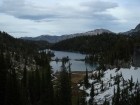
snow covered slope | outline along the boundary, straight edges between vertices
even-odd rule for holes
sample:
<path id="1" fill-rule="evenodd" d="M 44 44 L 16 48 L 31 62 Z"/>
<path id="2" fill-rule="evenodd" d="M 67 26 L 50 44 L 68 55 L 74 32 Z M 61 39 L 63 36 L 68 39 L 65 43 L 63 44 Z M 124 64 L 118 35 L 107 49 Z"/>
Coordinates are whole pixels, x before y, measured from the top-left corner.
<path id="1" fill-rule="evenodd" d="M 97 105 L 101 105 L 105 102 L 105 98 L 108 102 L 109 100 L 110 105 L 112 105 L 112 99 L 114 95 L 114 91 L 116 94 L 117 90 L 117 85 L 118 87 L 117 81 L 119 80 L 120 95 L 122 93 L 123 89 L 125 89 L 131 86 L 131 82 L 133 83 L 132 88 L 133 89 L 127 89 L 129 90 L 128 93 L 132 94 L 136 93 L 137 89 L 139 89 L 140 87 L 140 82 L 139 84 L 140 78 L 140 68 L 137 68 L 132 66 L 129 68 L 122 68 L 119 70 L 116 68 L 115 68 L 111 70 L 109 69 L 104 72 L 102 70 L 100 70 L 100 74 L 99 75 L 99 71 L 93 71 L 93 73 L 89 75 L 90 80 L 89 78 L 89 83 L 92 84 L 93 82 L 94 86 L 94 93 L 95 95 L 93 99 L 93 103 L 97 103 Z M 87 94 L 86 98 L 87 103 L 91 98 L 90 94 L 91 90 L 91 87 L 87 88 L 87 89 L 82 86 L 80 88 L 81 90 L 85 90 L 88 95 Z M 104 76 L 99 79 L 101 80 L 97 79 L 98 77 L 98 76 L 103 72 Z M 103 83 L 103 88 L 102 86 Z"/>

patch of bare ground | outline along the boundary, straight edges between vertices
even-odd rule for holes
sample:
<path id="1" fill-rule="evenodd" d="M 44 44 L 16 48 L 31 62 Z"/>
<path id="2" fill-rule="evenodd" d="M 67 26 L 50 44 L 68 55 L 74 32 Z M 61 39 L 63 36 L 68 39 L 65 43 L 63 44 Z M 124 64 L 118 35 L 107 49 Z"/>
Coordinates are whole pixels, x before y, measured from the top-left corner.
<path id="1" fill-rule="evenodd" d="M 79 88 L 77 84 L 80 84 L 84 79 L 85 71 L 73 71 L 75 72 L 71 72 L 71 79 L 72 93 L 72 105 L 77 105 L 78 97 L 79 94 L 79 99 L 80 101 L 80 97 L 83 95 L 83 91 L 81 90 L 79 90 Z M 58 81 L 60 77 L 60 72 L 56 72 L 54 75 L 57 79 L 53 82 L 57 83 L 55 82 Z M 90 71 L 89 73 L 91 73 Z"/>

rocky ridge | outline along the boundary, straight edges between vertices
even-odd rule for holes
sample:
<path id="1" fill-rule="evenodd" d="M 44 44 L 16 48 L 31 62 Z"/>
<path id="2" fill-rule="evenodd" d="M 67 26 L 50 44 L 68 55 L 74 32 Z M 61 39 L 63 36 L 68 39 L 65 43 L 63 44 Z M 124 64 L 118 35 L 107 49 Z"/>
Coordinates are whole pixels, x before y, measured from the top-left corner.
<path id="1" fill-rule="evenodd" d="M 102 29 L 97 29 L 81 33 L 77 33 L 64 35 L 59 36 L 53 35 L 41 35 L 37 37 L 21 37 L 21 39 L 29 40 L 33 40 L 38 41 L 39 40 L 43 40 L 47 41 L 51 43 L 54 43 L 67 39 L 79 36 L 92 35 L 96 35 L 104 33 L 115 33 L 106 29 L 104 29 L 100 28 Z M 140 34 L 140 23 L 134 28 L 136 29 L 132 29 L 128 31 L 124 32 L 117 33 L 120 34 L 128 35 L 132 36 L 136 36 Z"/>
<path id="2" fill-rule="evenodd" d="M 51 43 L 54 43 L 67 39 L 79 36 L 88 35 L 96 35 L 104 33 L 114 33 L 106 29 L 94 29 L 96 30 L 88 31 L 83 33 L 79 33 L 64 35 L 58 36 L 52 35 L 54 36 L 50 35 L 43 35 L 36 37 L 21 37 L 21 39 L 30 40 L 37 40 L 35 41 L 40 40 L 45 40 Z"/>

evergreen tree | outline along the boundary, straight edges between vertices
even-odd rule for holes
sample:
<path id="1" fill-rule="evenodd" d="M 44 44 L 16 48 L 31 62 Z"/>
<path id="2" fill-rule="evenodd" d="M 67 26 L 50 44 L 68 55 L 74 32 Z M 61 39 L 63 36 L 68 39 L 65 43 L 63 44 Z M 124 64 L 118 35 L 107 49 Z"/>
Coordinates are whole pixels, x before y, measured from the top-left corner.
<path id="1" fill-rule="evenodd" d="M 34 84 L 35 90 L 34 88 L 35 94 L 35 101 L 36 103 L 40 102 L 41 92 L 41 81 L 40 74 L 37 66 L 35 72 L 34 76 L 35 74 L 34 79 Z"/>
<path id="2" fill-rule="evenodd" d="M 87 92 L 83 91 L 83 96 L 82 94 L 81 101 L 82 105 L 86 105 L 87 104 L 86 99 L 86 93 Z"/>
<path id="3" fill-rule="evenodd" d="M 103 85 L 104 87 L 103 82 L 104 81 L 101 81 L 101 91 L 104 91 Z"/>
<path id="4" fill-rule="evenodd" d="M 50 66 L 51 65 L 47 64 L 46 68 L 43 75 L 45 76 L 43 77 L 45 80 L 46 81 L 42 80 L 45 82 L 43 83 L 42 84 L 42 88 L 41 86 L 42 94 L 42 98 L 41 101 L 42 99 L 41 104 L 43 105 L 47 105 L 45 104 L 50 105 L 54 105 L 54 96 L 53 85 L 51 79 L 51 73 Z"/>
<path id="5" fill-rule="evenodd" d="M 6 89 L 5 104 L 3 105 L 20 105 L 21 103 L 21 96 L 20 92 L 19 85 L 15 71 L 15 69 L 12 69 L 12 71 L 10 71 L 10 73 L 7 78 L 7 81 L 6 86 L 7 84 Z"/>
<path id="6" fill-rule="evenodd" d="M 60 97 L 61 99 L 60 94 L 60 89 L 57 87 L 55 95 L 55 105 L 61 105 L 61 100 Z"/>
<path id="7" fill-rule="evenodd" d="M 120 101 L 120 87 L 118 83 L 117 85 L 117 92 L 115 96 L 115 105 L 119 105 Z"/>
<path id="8" fill-rule="evenodd" d="M 26 65 L 25 65 L 23 73 L 23 83 L 24 87 L 27 87 L 27 72 Z"/>
<path id="9" fill-rule="evenodd" d="M 88 77 L 88 71 L 86 67 L 86 74 L 84 78 L 84 84 L 86 88 L 89 86 Z"/>
<path id="10" fill-rule="evenodd" d="M 36 94 L 35 87 L 35 79 L 34 81 L 35 77 L 33 71 L 30 71 L 28 79 L 28 85 L 29 97 L 31 104 L 34 104 L 36 100 L 35 99 L 36 95 L 35 92 Z"/>
<path id="11" fill-rule="evenodd" d="M 6 89 L 6 81 L 7 73 L 6 66 L 3 53 L 2 51 L 0 54 L 0 86 L 1 84 L 0 89 L 0 105 L 4 105 L 4 101 L 5 99 L 4 100 L 5 95 L 6 91 L 5 93 Z"/>
<path id="12" fill-rule="evenodd" d="M 91 92 L 90 93 L 91 99 L 93 99 L 95 94 L 94 91 L 94 84 L 92 82 Z"/>
<path id="13" fill-rule="evenodd" d="M 63 61 L 61 68 L 60 84 L 61 89 L 60 87 L 61 100 L 61 105 L 71 105 L 72 104 L 71 99 L 71 84 L 68 72 L 65 66 L 64 62 Z"/>

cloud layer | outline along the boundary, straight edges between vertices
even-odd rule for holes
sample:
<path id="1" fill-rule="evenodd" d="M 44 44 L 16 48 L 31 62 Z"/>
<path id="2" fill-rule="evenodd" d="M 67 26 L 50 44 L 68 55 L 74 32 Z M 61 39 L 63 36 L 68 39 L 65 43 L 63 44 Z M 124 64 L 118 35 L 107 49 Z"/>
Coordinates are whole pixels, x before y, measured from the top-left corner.
<path id="1" fill-rule="evenodd" d="M 131 16 L 133 14 L 130 12 L 134 11 L 134 13 L 138 13 L 139 6 L 136 6 L 139 2 L 134 5 L 131 6 L 132 11 L 128 11 L 126 5 L 129 2 L 120 2 L 108 0 L 78 0 L 71 2 L 69 1 L 71 0 L 59 0 L 62 2 L 57 2 L 53 0 L 52 1 L 46 0 L 41 0 L 40 2 L 36 0 L 3 0 L 3 1 L 0 6 L 1 19 L 0 22 L 0 30 L 2 29 L 10 33 L 15 34 L 15 37 L 26 36 L 37 36 L 41 34 L 53 34 L 57 35 L 73 33 L 78 32 L 82 32 L 92 30 L 96 28 L 107 28 L 111 30 L 112 31 L 119 31 L 119 26 L 121 26 L 121 24 L 127 24 L 126 27 L 128 27 L 128 23 L 133 25 L 131 26 L 134 26 L 139 21 L 140 15 L 134 16 L 135 15 Z M 134 22 L 128 22 L 128 19 L 132 19 L 131 20 L 135 19 Z M 131 0 L 129 0 L 130 4 Z"/>

